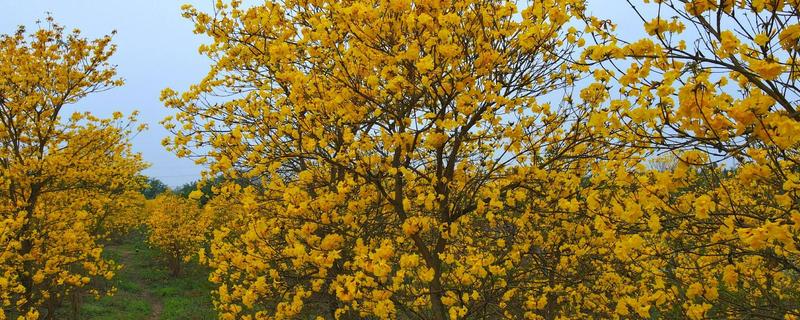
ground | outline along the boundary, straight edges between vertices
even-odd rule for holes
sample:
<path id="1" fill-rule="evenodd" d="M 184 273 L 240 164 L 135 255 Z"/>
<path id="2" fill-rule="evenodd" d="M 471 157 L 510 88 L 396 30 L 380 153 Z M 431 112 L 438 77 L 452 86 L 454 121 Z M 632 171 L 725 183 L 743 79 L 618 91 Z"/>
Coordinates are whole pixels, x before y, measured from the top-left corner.
<path id="1" fill-rule="evenodd" d="M 141 234 L 135 233 L 124 238 L 113 241 L 106 246 L 105 253 L 113 260 L 124 265 L 111 282 L 118 289 L 115 295 L 97 300 L 91 297 L 83 297 L 79 319 L 109 320 L 170 319 L 216 319 L 216 313 L 214 312 L 210 294 L 213 286 L 207 281 L 208 270 L 192 262 L 187 265 L 182 275 L 176 278 L 170 276 L 158 250 L 148 246 Z"/>

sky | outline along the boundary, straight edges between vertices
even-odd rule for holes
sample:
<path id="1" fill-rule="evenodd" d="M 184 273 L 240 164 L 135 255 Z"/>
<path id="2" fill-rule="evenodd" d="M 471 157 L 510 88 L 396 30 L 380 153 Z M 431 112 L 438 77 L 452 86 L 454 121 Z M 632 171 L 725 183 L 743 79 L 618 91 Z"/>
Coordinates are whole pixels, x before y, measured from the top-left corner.
<path id="1" fill-rule="evenodd" d="M 127 114 L 137 109 L 140 113 L 140 121 L 148 124 L 149 129 L 132 139 L 134 150 L 143 154 L 143 159 L 152 165 L 142 173 L 161 180 L 173 187 L 198 179 L 203 168 L 188 159 L 179 159 L 161 145 L 161 140 L 170 134 L 158 122 L 173 112 L 164 107 L 158 98 L 162 89 L 169 87 L 180 92 L 199 80 L 207 73 L 211 61 L 197 53 L 197 47 L 206 40 L 203 36 L 192 34 L 192 23 L 181 16 L 180 6 L 185 3 L 193 4 L 200 10 L 209 11 L 213 4 L 212 0 L 103 0 L 0 0 L 0 34 L 14 33 L 19 25 L 26 25 L 30 31 L 36 27 L 35 21 L 44 19 L 49 12 L 58 23 L 70 29 L 79 28 L 87 38 L 97 38 L 117 30 L 113 41 L 118 47 L 118 51 L 111 59 L 111 63 L 117 65 L 118 74 L 126 81 L 124 86 L 89 96 L 72 107 L 72 111 L 90 111 L 101 116 L 109 116 L 114 111 L 121 111 Z M 624 0 L 590 0 L 590 11 L 598 16 L 612 18 L 633 16 Z"/>

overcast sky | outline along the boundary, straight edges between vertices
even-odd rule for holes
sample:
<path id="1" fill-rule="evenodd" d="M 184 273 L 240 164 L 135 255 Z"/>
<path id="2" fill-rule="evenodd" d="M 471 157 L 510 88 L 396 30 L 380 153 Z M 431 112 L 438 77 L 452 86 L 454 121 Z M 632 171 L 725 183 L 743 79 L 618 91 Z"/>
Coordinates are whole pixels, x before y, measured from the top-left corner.
<path id="1" fill-rule="evenodd" d="M 96 114 L 106 116 L 117 110 L 128 113 L 134 110 L 140 110 L 140 120 L 149 125 L 149 130 L 136 136 L 133 142 L 135 150 L 142 153 L 145 160 L 152 166 L 143 173 L 157 178 L 174 187 L 199 178 L 201 169 L 190 160 L 177 158 L 162 147 L 161 140 L 168 134 L 158 122 L 171 112 L 163 106 L 158 99 L 161 89 L 168 87 L 181 91 L 202 78 L 208 70 L 209 61 L 197 53 L 197 46 L 206 39 L 192 33 L 192 23 L 180 16 L 180 5 L 190 3 L 206 12 L 211 6 L 212 0 L 177 1 L 167 0 L 94 0 L 0 0 L 0 34 L 14 33 L 18 25 L 27 25 L 31 29 L 35 27 L 34 21 L 45 18 L 47 12 L 51 13 L 58 23 L 70 28 L 80 28 L 85 36 L 95 38 L 118 30 L 113 42 L 118 45 L 118 50 L 111 63 L 118 65 L 118 73 L 127 83 L 122 87 L 88 97 L 75 106 L 72 110 L 90 110 Z M 617 19 L 632 15 L 624 0 L 592 0 L 591 10 L 598 16 Z"/>

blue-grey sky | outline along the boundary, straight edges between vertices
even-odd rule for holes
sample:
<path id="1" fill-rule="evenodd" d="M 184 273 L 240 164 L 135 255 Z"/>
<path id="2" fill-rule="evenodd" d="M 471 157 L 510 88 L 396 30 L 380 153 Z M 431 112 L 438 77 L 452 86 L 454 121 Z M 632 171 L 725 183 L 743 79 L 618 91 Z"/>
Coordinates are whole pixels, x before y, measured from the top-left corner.
<path id="1" fill-rule="evenodd" d="M 168 87 L 181 91 L 202 78 L 208 70 L 209 60 L 197 53 L 197 46 L 207 40 L 202 36 L 192 34 L 192 23 L 181 17 L 180 6 L 188 2 L 207 12 L 212 6 L 212 0 L 139 0 L 135 1 L 127 0 L 0 0 L 0 34 L 13 33 L 19 25 L 25 25 L 32 29 L 36 20 L 45 18 L 48 11 L 61 24 L 69 29 L 80 28 L 86 37 L 96 38 L 117 30 L 114 42 L 119 48 L 111 62 L 118 66 L 118 74 L 126 80 L 125 86 L 88 97 L 74 106 L 72 110 L 89 110 L 101 116 L 107 116 L 117 110 L 128 113 L 134 110 L 140 110 L 140 120 L 149 125 L 149 130 L 140 134 L 133 139 L 134 150 L 141 152 L 145 160 L 152 165 L 143 173 L 160 179 L 169 185 L 176 186 L 199 178 L 202 168 L 187 159 L 179 159 L 162 147 L 161 140 L 169 134 L 158 122 L 172 112 L 162 106 L 158 98 L 161 90 Z M 626 23 L 641 25 L 623 0 L 590 0 L 590 11 L 598 16 L 610 18 L 626 27 Z"/>

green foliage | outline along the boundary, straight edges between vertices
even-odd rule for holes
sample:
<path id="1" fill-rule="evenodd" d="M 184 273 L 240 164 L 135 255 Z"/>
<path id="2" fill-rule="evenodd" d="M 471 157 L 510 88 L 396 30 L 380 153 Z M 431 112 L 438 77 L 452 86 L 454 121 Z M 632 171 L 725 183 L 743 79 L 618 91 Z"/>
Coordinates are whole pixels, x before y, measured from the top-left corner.
<path id="1" fill-rule="evenodd" d="M 205 205 L 210 200 L 215 196 L 214 188 L 223 185 L 223 183 L 227 182 L 226 178 L 222 176 L 218 176 L 208 181 L 199 180 L 193 181 L 182 185 L 173 190 L 174 193 L 183 197 L 188 198 L 190 193 L 196 190 L 201 191 L 202 195 L 198 200 L 201 206 Z M 254 181 L 249 181 L 245 179 L 238 179 L 234 182 L 241 186 L 254 185 Z"/>
<path id="2" fill-rule="evenodd" d="M 169 190 L 168 186 L 164 183 L 158 179 L 150 177 L 144 177 L 145 181 L 145 187 L 141 188 L 141 192 L 145 197 L 147 199 L 153 199 L 160 194 L 165 192 Z"/>
<path id="3" fill-rule="evenodd" d="M 201 184 L 202 180 L 198 180 L 187 183 L 180 186 L 174 190 L 174 193 L 183 197 L 188 198 L 190 193 L 196 190 L 202 191 L 202 196 L 198 200 L 200 205 L 204 205 L 212 198 L 214 193 L 213 188 L 218 185 L 222 182 L 222 177 L 219 177 Z"/>

